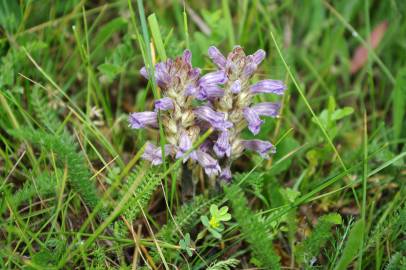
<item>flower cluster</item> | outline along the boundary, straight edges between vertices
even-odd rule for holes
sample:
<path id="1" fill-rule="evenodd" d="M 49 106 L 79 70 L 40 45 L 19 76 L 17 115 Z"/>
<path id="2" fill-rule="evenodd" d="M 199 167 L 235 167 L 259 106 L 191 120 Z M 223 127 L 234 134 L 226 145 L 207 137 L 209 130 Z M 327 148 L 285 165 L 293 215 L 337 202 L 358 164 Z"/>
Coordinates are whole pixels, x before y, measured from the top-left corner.
<path id="1" fill-rule="evenodd" d="M 232 161 L 241 156 L 244 150 L 252 150 L 258 152 L 262 157 L 267 158 L 269 153 L 275 153 L 275 148 L 270 142 L 258 140 L 245 140 L 241 138 L 241 132 L 246 126 L 255 135 L 259 133 L 262 122 L 261 116 L 277 117 L 280 107 L 278 103 L 267 102 L 252 104 L 253 96 L 259 93 L 270 93 L 280 95 L 284 94 L 285 86 L 281 81 L 273 80 L 263 80 L 251 85 L 250 80 L 265 57 L 265 51 L 259 50 L 252 55 L 246 55 L 241 47 L 237 46 L 225 58 L 216 47 L 209 47 L 208 56 L 219 69 L 201 76 L 200 69 L 191 67 L 191 52 L 187 49 L 181 57 L 156 64 L 154 71 L 154 76 L 157 84 L 161 89 L 164 97 L 155 101 L 155 111 L 131 113 L 129 117 L 130 127 L 137 129 L 149 127 L 158 128 L 158 110 L 168 144 L 164 148 L 164 155 L 182 159 L 190 166 L 200 165 L 208 176 L 217 176 L 226 181 L 232 180 L 230 168 Z M 142 157 L 155 165 L 162 164 L 162 148 L 148 143 Z M 214 130 L 213 134 L 195 150 L 190 151 L 197 138 L 210 128 Z M 150 75 L 144 67 L 140 72 L 148 80 Z"/>

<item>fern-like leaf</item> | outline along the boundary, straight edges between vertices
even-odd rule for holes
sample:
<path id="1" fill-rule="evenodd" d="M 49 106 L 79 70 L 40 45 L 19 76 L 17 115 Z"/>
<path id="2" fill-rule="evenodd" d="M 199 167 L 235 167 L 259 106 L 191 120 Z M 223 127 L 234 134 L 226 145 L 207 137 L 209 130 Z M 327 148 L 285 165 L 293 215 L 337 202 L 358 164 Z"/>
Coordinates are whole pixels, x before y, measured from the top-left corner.
<path id="1" fill-rule="evenodd" d="M 239 264 L 239 260 L 235 259 L 228 259 L 226 260 L 217 262 L 209 266 L 206 270 L 230 270 L 237 266 Z"/>
<path id="2" fill-rule="evenodd" d="M 84 156 L 76 151 L 76 144 L 70 135 L 66 132 L 59 135 L 50 134 L 46 132 L 38 130 L 34 130 L 26 128 L 15 131 L 10 131 L 8 132 L 18 138 L 23 139 L 41 147 L 47 151 L 53 151 L 57 156 L 58 163 L 62 169 L 66 166 L 68 170 L 68 178 L 72 187 L 83 199 L 90 208 L 94 208 L 100 200 L 96 187 L 90 180 L 91 174 L 86 164 Z"/>
<path id="3" fill-rule="evenodd" d="M 272 240 L 267 232 L 267 229 L 263 222 L 249 209 L 247 200 L 241 188 L 237 185 L 233 185 L 225 188 L 226 195 L 231 203 L 233 211 L 233 216 L 237 221 L 245 240 L 250 244 L 250 248 L 255 259 L 255 260 L 259 262 L 261 267 L 268 269 L 280 269 L 279 257 L 276 254 L 273 248 Z"/>

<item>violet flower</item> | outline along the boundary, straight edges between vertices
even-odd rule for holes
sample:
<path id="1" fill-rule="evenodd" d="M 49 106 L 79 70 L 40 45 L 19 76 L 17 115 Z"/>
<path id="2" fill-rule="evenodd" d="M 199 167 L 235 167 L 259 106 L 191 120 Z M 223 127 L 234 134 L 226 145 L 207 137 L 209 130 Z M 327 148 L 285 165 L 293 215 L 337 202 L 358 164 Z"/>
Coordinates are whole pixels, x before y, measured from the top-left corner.
<path id="1" fill-rule="evenodd" d="M 185 163 L 189 158 L 190 157 L 195 160 L 197 159 L 196 152 L 197 151 L 193 151 L 186 156 L 185 154 L 192 148 L 192 143 L 189 137 L 186 133 L 182 133 L 180 137 L 179 142 L 178 150 L 176 154 L 176 157 L 177 159 L 183 157 L 183 163 Z"/>
<path id="2" fill-rule="evenodd" d="M 224 113 L 214 111 L 213 109 L 208 106 L 201 106 L 194 110 L 194 111 L 198 119 L 208 122 L 214 129 L 223 130 L 225 130 L 232 127 L 232 123 L 230 122 L 225 120 L 225 116 Z"/>
<path id="3" fill-rule="evenodd" d="M 262 103 L 258 103 L 252 106 L 251 108 L 260 116 L 264 116 L 277 117 L 280 109 L 280 104 L 278 103 L 268 102 L 264 102 Z"/>
<path id="4" fill-rule="evenodd" d="M 231 153 L 231 146 L 229 142 L 228 132 L 226 131 L 222 131 L 224 132 L 221 132 L 215 144 L 214 145 L 213 149 L 217 156 L 221 158 L 222 157 L 225 155 L 228 157 L 230 157 Z"/>
<path id="5" fill-rule="evenodd" d="M 174 107 L 174 105 L 172 99 L 168 97 L 164 97 L 164 98 L 159 99 L 155 101 L 155 111 L 160 110 L 164 111 L 168 110 L 172 110 Z"/>
<path id="6" fill-rule="evenodd" d="M 151 143 L 147 142 L 144 152 L 141 157 L 146 160 L 150 161 L 152 165 L 157 165 L 162 164 L 162 151 L 161 147 L 157 147 Z M 169 145 L 165 145 L 164 149 L 165 153 L 165 156 L 169 154 L 170 152 L 171 146 Z"/>
<path id="7" fill-rule="evenodd" d="M 134 129 L 138 129 L 148 127 L 146 126 L 157 127 L 157 113 L 155 112 L 138 112 L 136 113 L 131 113 L 129 116 L 129 126 Z"/>
<path id="8" fill-rule="evenodd" d="M 232 174 L 229 166 L 226 166 L 226 167 L 222 169 L 219 177 L 220 179 L 226 181 L 226 182 L 230 182 L 232 178 Z"/>
<path id="9" fill-rule="evenodd" d="M 276 80 L 263 80 L 258 82 L 250 87 L 251 91 L 251 93 L 255 94 L 260 93 L 270 93 L 279 95 L 283 95 L 284 92 L 286 88 L 282 81 Z"/>
<path id="10" fill-rule="evenodd" d="M 243 109 L 243 113 L 244 117 L 248 123 L 248 127 L 251 132 L 255 135 L 256 135 L 259 133 L 260 129 L 260 127 L 263 123 L 263 122 L 259 117 L 259 116 L 255 110 L 251 108 L 248 107 Z"/>
<path id="11" fill-rule="evenodd" d="M 202 166 L 204 169 L 206 174 L 210 176 L 214 176 L 219 174 L 221 170 L 220 165 L 219 167 L 218 161 L 211 156 L 207 153 L 200 150 L 197 150 L 197 160 L 201 167 Z"/>
<path id="12" fill-rule="evenodd" d="M 273 154 L 276 152 L 276 148 L 273 145 L 273 144 L 267 141 L 258 140 L 254 139 L 256 140 L 243 140 L 242 143 L 245 148 L 249 150 L 255 151 L 259 154 L 264 158 L 269 158 L 269 155 L 267 154 L 271 153 Z"/>

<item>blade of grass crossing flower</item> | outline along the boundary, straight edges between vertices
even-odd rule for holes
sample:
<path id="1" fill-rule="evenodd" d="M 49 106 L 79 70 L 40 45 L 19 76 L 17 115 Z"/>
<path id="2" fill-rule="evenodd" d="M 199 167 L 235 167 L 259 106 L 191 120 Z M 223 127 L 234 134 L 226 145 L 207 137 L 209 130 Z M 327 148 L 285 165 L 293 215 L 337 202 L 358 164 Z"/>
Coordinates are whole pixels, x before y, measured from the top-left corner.
<path id="1" fill-rule="evenodd" d="M 339 153 L 337 149 L 333 143 L 327 131 L 314 111 L 306 97 L 302 89 L 299 85 L 297 81 L 290 68 L 286 62 L 278 45 L 274 36 L 273 32 L 271 30 L 270 34 L 277 51 L 290 77 L 300 95 L 305 103 L 306 106 L 315 120 L 317 124 L 321 130 L 326 139 L 328 143 L 335 153 L 336 154 L 339 161 L 345 172 L 346 170 L 347 172 L 347 168 Z M 360 205 L 359 202 L 357 195 L 353 187 L 352 186 L 352 191 L 355 199 L 358 206 Z"/>
<path id="2" fill-rule="evenodd" d="M 167 57 L 162 38 L 160 31 L 160 29 L 155 13 L 152 13 L 148 18 L 148 22 L 151 30 L 152 38 L 153 36 L 153 41 L 158 52 L 159 57 L 162 61 L 166 61 Z"/>

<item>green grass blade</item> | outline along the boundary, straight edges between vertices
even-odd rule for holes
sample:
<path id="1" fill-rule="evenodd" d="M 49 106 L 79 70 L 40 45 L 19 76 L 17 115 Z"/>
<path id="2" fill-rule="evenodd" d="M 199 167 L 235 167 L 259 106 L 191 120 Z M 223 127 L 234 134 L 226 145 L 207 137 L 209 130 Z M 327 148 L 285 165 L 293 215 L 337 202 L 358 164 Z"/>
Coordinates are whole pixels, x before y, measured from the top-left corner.
<path id="1" fill-rule="evenodd" d="M 363 220 L 358 220 L 354 225 L 349 234 L 348 239 L 345 246 L 341 257 L 336 266 L 333 270 L 344 270 L 348 269 L 349 264 L 353 261 L 354 258 L 357 254 L 359 248 L 359 244 L 362 240 L 362 236 L 364 232 L 364 226 L 365 224 Z"/>
<path id="2" fill-rule="evenodd" d="M 162 61 L 166 61 L 167 57 L 162 38 L 159 25 L 156 17 L 155 13 L 154 13 L 149 16 L 148 17 L 148 21 L 153 39 L 153 41 L 158 52 L 159 57 Z"/>

